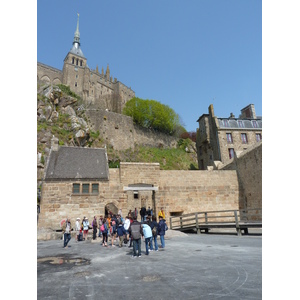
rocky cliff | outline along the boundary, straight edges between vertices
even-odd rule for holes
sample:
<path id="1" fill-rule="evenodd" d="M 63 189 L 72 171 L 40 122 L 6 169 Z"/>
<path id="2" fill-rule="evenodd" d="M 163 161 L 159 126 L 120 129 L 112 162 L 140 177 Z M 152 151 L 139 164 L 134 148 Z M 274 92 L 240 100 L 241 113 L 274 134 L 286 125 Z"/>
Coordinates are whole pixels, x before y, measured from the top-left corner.
<path id="1" fill-rule="evenodd" d="M 141 157 L 134 154 L 135 149 L 137 145 L 150 147 L 174 149 L 178 146 L 178 138 L 155 132 L 145 130 L 136 126 L 129 117 L 103 110 L 94 110 L 89 108 L 75 93 L 71 92 L 69 88 L 63 85 L 52 86 L 44 82 L 38 82 L 37 99 L 37 156 L 38 182 L 43 178 L 44 171 L 51 146 L 51 139 L 55 136 L 59 141 L 59 145 L 69 146 L 90 147 L 107 147 L 109 162 L 120 161 L 137 161 Z M 192 153 L 191 162 L 197 165 L 194 145 L 192 144 L 188 147 L 184 148 L 186 152 Z"/>

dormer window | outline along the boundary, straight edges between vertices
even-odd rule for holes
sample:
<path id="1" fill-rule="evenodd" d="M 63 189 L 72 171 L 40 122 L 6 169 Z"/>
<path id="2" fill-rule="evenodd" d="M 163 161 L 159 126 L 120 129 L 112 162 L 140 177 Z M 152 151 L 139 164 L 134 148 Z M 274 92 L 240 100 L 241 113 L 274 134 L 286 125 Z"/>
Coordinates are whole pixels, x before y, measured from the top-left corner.
<path id="1" fill-rule="evenodd" d="M 257 122 L 256 121 L 252 121 L 252 124 L 253 128 L 258 128 Z"/>
<path id="2" fill-rule="evenodd" d="M 229 127 L 229 125 L 228 120 L 223 120 L 223 123 L 224 127 Z"/>
<path id="3" fill-rule="evenodd" d="M 238 127 L 240 128 L 244 128 L 244 124 L 243 121 L 239 120 L 238 121 Z"/>

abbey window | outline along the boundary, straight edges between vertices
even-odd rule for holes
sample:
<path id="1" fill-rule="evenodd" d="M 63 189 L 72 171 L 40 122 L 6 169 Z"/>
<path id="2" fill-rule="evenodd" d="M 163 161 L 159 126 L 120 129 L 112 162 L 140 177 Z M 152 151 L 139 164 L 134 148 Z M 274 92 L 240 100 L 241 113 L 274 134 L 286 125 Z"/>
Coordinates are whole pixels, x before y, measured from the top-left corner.
<path id="1" fill-rule="evenodd" d="M 72 64 L 74 64 L 75 60 L 74 56 L 73 58 L 72 56 Z"/>

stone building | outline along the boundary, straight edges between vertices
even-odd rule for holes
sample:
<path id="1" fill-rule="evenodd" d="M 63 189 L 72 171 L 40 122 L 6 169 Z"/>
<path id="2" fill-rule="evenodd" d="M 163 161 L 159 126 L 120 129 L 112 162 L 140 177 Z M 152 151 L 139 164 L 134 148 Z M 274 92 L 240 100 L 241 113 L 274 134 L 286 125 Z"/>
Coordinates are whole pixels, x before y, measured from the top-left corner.
<path id="1" fill-rule="evenodd" d="M 97 66 L 95 70 L 90 69 L 87 64 L 87 58 L 85 57 L 81 48 L 79 26 L 79 15 L 78 15 L 76 31 L 75 32 L 72 47 L 65 57 L 62 71 L 47 65 L 37 62 L 37 80 L 47 81 L 51 84 L 63 84 L 69 86 L 71 90 L 81 97 L 89 108 L 97 108 L 106 109 L 114 112 L 121 113 L 126 102 L 135 96 L 135 92 L 124 84 L 111 76 L 109 66 L 107 65 L 105 74 L 103 68 L 100 74 Z"/>
<path id="2" fill-rule="evenodd" d="M 74 221 L 78 217 L 83 218 L 83 216 L 90 218 L 94 216 L 105 215 L 109 211 L 116 213 L 120 208 L 125 216 L 131 208 L 140 211 L 141 207 L 151 207 L 156 215 L 161 208 L 165 210 L 167 222 L 170 216 L 176 216 L 197 211 L 230 210 L 244 208 L 244 199 L 238 179 L 236 170 L 217 170 L 210 172 L 205 171 L 161 170 L 159 163 L 120 163 L 120 168 L 109 169 L 105 149 L 96 149 L 58 146 L 58 140 L 54 138 L 42 188 L 38 226 L 39 230 L 46 230 L 55 231 L 60 229 L 60 221 L 68 216 Z"/>
<path id="3" fill-rule="evenodd" d="M 233 160 L 235 153 L 238 155 L 249 148 L 250 146 L 255 145 L 262 140 L 262 117 L 256 117 L 254 105 L 251 104 L 241 110 L 241 114 L 238 119 L 231 113 L 230 117 L 226 118 L 221 118 L 214 115 L 214 109 L 212 103 L 209 107 L 209 114 L 203 114 L 197 121 L 199 124 L 196 141 L 198 165 L 200 170 L 214 169 L 219 168 L 223 165 L 228 163 Z"/>

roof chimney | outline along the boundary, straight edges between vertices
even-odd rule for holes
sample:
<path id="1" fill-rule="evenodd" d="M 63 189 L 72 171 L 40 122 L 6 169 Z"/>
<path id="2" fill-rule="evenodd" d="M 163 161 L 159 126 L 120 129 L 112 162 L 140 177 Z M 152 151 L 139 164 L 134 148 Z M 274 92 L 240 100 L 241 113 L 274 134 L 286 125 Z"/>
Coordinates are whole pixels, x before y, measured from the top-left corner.
<path id="1" fill-rule="evenodd" d="M 59 142 L 58 138 L 57 138 L 53 135 L 52 139 L 51 140 L 51 147 L 52 151 L 58 151 L 59 146 L 58 144 L 58 140 Z"/>

